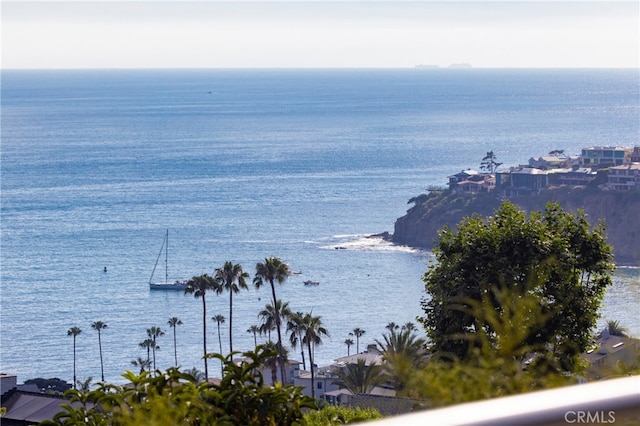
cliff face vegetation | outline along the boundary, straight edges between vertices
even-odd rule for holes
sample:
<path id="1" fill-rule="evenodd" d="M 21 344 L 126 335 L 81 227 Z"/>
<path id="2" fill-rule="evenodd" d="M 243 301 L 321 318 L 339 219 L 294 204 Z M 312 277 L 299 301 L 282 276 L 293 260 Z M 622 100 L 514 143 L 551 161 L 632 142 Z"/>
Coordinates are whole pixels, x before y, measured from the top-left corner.
<path id="1" fill-rule="evenodd" d="M 612 245 L 616 264 L 630 266 L 640 266 L 640 192 L 603 191 L 596 188 L 557 187 L 548 189 L 537 195 L 509 199 L 524 211 L 543 210 L 547 202 L 558 202 L 565 210 L 576 212 L 579 208 L 586 213 L 587 219 L 592 226 L 604 221 L 607 233 L 608 243 Z M 394 243 L 429 249 L 433 247 L 439 232 L 444 226 L 455 228 L 462 218 L 473 215 L 490 216 L 500 205 L 502 200 L 490 194 L 464 194 L 445 191 L 425 194 L 412 198 L 409 202 L 414 204 L 403 217 L 397 219 L 392 238 Z"/>

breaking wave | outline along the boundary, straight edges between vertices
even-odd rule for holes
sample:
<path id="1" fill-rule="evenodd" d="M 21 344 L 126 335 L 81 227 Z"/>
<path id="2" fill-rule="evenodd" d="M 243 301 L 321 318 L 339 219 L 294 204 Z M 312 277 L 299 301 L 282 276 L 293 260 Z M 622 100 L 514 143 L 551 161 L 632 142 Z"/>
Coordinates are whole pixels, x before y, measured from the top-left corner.
<path id="1" fill-rule="evenodd" d="M 389 241 L 379 234 L 346 234 L 342 235 L 335 235 L 326 239 L 319 248 L 325 249 L 344 250 L 373 251 L 405 252 L 408 253 L 424 253 L 424 251 L 419 249 L 407 246 L 394 244 L 393 242 Z"/>

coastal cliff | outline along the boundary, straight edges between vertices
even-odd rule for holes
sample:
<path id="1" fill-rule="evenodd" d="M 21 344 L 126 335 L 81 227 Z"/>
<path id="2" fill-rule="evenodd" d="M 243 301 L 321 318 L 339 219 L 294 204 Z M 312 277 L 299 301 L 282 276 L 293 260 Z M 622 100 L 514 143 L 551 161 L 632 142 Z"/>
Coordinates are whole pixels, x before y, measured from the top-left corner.
<path id="1" fill-rule="evenodd" d="M 575 212 L 579 209 L 584 211 L 590 224 L 594 226 L 600 221 L 604 221 L 608 243 L 612 245 L 616 264 L 622 266 L 640 266 L 640 192 L 605 191 L 595 188 L 558 187 L 547 189 L 537 195 L 508 199 L 524 211 L 543 210 L 548 202 L 557 202 L 566 210 Z M 405 215 L 396 220 L 392 237 L 394 243 L 421 248 L 431 249 L 435 244 L 439 231 L 445 226 L 453 228 L 465 217 L 476 214 L 485 217 L 491 215 L 503 201 L 491 194 L 468 194 L 445 191 L 437 191 L 412 198 L 409 202 L 414 204 Z"/>

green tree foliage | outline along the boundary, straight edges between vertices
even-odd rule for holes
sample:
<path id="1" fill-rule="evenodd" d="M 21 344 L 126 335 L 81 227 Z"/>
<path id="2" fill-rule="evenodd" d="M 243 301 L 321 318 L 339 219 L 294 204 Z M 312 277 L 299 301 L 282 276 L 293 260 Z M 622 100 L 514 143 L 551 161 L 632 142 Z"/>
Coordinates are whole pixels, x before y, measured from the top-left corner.
<path id="1" fill-rule="evenodd" d="M 268 357 L 275 357 L 276 353 L 261 346 L 254 351 L 244 353 L 245 361 L 237 364 L 231 361 L 231 356 L 223 357 L 219 354 L 207 355 L 222 360 L 225 366 L 225 374 L 220 383 L 197 382 L 193 376 L 172 367 L 159 376 L 153 376 L 146 372 L 139 375 L 127 371 L 123 376 L 130 383 L 125 386 L 100 383 L 97 389 L 87 392 L 72 390 L 66 392 L 72 403 L 78 403 L 76 409 L 67 403 L 62 406 L 64 411 L 56 415 L 52 421 L 44 421 L 42 425 L 120 425 L 125 426 L 152 425 L 156 426 L 173 425 L 303 425 L 303 410 L 317 410 L 314 400 L 301 394 L 301 388 L 288 385 L 265 386 L 259 368 Z"/>
<path id="2" fill-rule="evenodd" d="M 477 333 L 469 333 L 465 335 L 473 344 L 470 354 L 461 360 L 457 360 L 432 358 L 419 369 L 413 369 L 414 374 L 406 376 L 405 394 L 428 401 L 429 406 L 434 407 L 491 398 L 544 389 L 575 383 L 575 378 L 562 372 L 538 367 L 553 364 L 553 360 L 546 359 L 554 354 L 546 350 L 547 345 L 536 347 L 525 344 L 528 336 L 546 322 L 549 316 L 543 313 L 544 307 L 540 305 L 537 294 L 524 294 L 505 286 L 494 286 L 490 293 L 483 296 L 481 301 L 468 300 L 453 308 L 479 319 L 481 323 L 489 325 L 479 329 Z M 494 309 L 494 302 L 498 303 L 500 310 Z"/>
<path id="3" fill-rule="evenodd" d="M 307 412 L 304 417 L 307 426 L 336 426 L 344 424 L 350 424 L 368 421 L 382 418 L 381 414 L 377 410 L 370 408 L 361 408 L 357 407 L 353 408 L 342 406 L 336 406 L 326 405 L 320 410 Z"/>
<path id="4" fill-rule="evenodd" d="M 572 377 L 557 373 L 540 374 L 529 370 L 523 370 L 521 363 L 511 359 L 499 358 L 494 356 L 488 359 L 480 359 L 473 362 L 445 362 L 441 360 L 435 360 L 428 362 L 421 370 L 416 370 L 409 385 L 413 397 L 426 401 L 428 407 L 439 407 L 485 399 L 494 398 L 562 386 L 576 383 Z"/>
<path id="5" fill-rule="evenodd" d="M 544 212 L 534 212 L 528 216 L 510 203 L 504 202 L 494 215 L 484 220 L 478 217 L 464 219 L 455 231 L 448 229 L 443 230 L 434 252 L 437 262 L 431 265 L 423 278 L 427 295 L 421 303 L 426 316 L 419 319 L 425 328 L 434 352 L 441 358 L 468 360 L 478 354 L 477 350 L 485 342 L 495 349 L 500 349 L 504 343 L 499 340 L 500 333 L 495 326 L 504 315 L 520 315 L 526 328 L 519 330 L 519 341 L 510 345 L 521 348 L 520 356 L 533 352 L 549 366 L 558 371 L 575 371 L 579 354 L 590 344 L 600 305 L 607 286 L 611 285 L 613 267 L 611 249 L 605 240 L 603 223 L 591 230 L 583 212 L 573 214 L 563 211 L 558 204 L 548 204 Z M 524 300 L 518 309 L 524 309 L 526 313 L 519 313 L 509 308 L 506 302 Z"/>
<path id="6" fill-rule="evenodd" d="M 56 394 L 61 394 L 70 389 L 72 385 L 63 380 L 57 378 L 48 378 L 50 379 L 41 378 L 29 379 L 24 382 L 26 384 L 35 384 L 42 392 Z"/>

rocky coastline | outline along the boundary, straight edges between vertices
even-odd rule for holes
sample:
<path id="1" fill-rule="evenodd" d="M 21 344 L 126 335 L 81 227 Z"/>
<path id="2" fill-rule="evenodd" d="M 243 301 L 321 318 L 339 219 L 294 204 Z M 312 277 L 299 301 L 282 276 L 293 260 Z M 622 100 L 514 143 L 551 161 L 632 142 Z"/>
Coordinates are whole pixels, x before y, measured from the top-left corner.
<path id="1" fill-rule="evenodd" d="M 542 210 L 548 202 L 557 202 L 566 210 L 574 212 L 580 209 L 584 211 L 590 224 L 594 226 L 601 221 L 604 222 L 608 241 L 613 247 L 615 261 L 618 266 L 629 266 L 640 267 L 640 192 L 602 190 L 594 187 L 576 187 L 561 186 L 547 188 L 538 194 L 508 199 L 526 212 Z M 396 220 L 393 234 L 389 236 L 390 240 L 397 244 L 418 248 L 429 249 L 433 248 L 437 240 L 438 232 L 445 226 L 453 228 L 465 217 L 476 214 L 485 217 L 491 215 L 503 200 L 489 193 L 471 194 L 445 190 L 431 192 L 411 198 L 408 202 L 413 205 L 405 215 Z"/>

